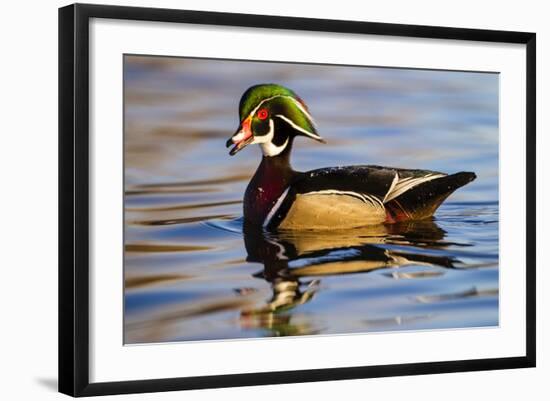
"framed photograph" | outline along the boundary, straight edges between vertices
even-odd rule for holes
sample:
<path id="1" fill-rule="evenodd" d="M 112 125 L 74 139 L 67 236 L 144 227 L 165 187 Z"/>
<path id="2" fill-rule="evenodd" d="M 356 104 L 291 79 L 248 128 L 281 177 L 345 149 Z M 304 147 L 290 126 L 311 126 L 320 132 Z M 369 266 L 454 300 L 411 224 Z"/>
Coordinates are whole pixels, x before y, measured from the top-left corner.
<path id="1" fill-rule="evenodd" d="M 239 14 L 77 4 L 59 9 L 59 391 L 74 396 L 83 396 L 531 367 L 535 366 L 535 33 Z"/>

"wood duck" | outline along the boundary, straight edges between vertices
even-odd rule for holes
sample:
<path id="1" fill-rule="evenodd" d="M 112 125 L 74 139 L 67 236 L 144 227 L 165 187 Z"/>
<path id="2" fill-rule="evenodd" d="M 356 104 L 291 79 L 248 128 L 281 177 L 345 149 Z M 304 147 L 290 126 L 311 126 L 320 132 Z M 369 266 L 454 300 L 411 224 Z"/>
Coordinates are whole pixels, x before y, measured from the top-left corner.
<path id="1" fill-rule="evenodd" d="M 240 125 L 236 132 L 226 143 L 227 147 L 233 146 L 229 154 L 234 155 L 249 144 L 259 144 L 263 154 L 261 162 L 245 191 L 244 200 L 244 222 L 269 230 L 278 229 L 302 230 L 307 229 L 322 230 L 339 228 L 344 229 L 376 224 L 391 223 L 429 218 L 446 198 L 453 192 L 476 178 L 474 172 L 461 172 L 449 175 L 435 171 L 364 165 L 322 168 L 306 172 L 299 172 L 291 169 L 290 156 L 294 139 L 299 135 L 324 143 L 316 130 L 313 119 L 304 101 L 290 89 L 276 84 L 261 84 L 250 87 L 242 96 L 239 106 Z"/>

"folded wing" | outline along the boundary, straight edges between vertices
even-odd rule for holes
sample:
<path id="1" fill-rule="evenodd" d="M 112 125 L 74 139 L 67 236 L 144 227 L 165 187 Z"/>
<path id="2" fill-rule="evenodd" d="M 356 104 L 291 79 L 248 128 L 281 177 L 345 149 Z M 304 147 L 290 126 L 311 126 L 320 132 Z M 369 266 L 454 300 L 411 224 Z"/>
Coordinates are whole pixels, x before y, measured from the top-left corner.
<path id="1" fill-rule="evenodd" d="M 318 228 L 340 227 L 346 225 L 351 227 L 363 225 L 425 218 L 431 216 L 440 204 L 456 189 L 475 179 L 475 174 L 463 172 L 450 175 L 434 171 L 360 165 L 356 166 L 336 167 L 319 169 L 300 174 L 278 201 L 264 222 L 264 227 L 300 228 L 300 226 Z"/>

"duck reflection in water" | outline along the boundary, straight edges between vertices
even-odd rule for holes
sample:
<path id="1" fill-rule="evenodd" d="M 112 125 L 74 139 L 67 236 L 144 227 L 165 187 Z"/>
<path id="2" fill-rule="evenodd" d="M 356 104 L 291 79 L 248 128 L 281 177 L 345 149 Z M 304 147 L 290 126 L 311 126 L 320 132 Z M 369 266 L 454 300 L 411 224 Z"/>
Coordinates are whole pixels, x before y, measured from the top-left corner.
<path id="1" fill-rule="evenodd" d="M 279 336 L 307 334 L 315 334 L 319 328 L 315 329 L 307 323 L 292 323 L 292 313 L 284 313 L 312 300 L 318 291 L 322 290 L 322 277 L 347 274 L 368 273 L 379 269 L 396 268 L 407 265 L 439 266 L 445 268 L 454 268 L 459 261 L 451 257 L 417 253 L 411 253 L 388 249 L 384 245 L 413 245 L 418 248 L 428 247 L 432 249 L 443 248 L 451 244 L 444 241 L 446 232 L 430 219 L 399 224 L 369 226 L 352 230 L 310 231 L 295 232 L 291 231 L 266 232 L 260 229 L 244 224 L 243 229 L 245 246 L 247 253 L 247 262 L 261 263 L 265 268 L 253 275 L 270 283 L 273 295 L 263 306 L 241 310 L 241 326 L 246 329 L 260 328 L 267 329 Z M 430 275 L 442 275 L 441 270 L 434 270 Z M 391 277 L 396 279 L 401 278 L 400 274 L 396 272 Z M 418 275 L 427 275 L 424 271 Z"/>

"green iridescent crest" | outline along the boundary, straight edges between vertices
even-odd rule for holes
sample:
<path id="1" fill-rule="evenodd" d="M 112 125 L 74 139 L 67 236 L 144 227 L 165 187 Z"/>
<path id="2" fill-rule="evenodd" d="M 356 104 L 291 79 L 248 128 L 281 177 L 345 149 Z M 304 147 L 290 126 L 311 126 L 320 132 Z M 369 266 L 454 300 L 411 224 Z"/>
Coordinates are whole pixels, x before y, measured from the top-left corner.
<path id="1" fill-rule="evenodd" d="M 317 134 L 312 119 L 305 105 L 295 92 L 285 87 L 275 84 L 263 84 L 253 86 L 244 93 L 239 104 L 239 114 L 242 121 L 252 114 L 253 122 L 259 125 L 263 122 L 258 120 L 258 112 L 265 109 L 268 113 L 270 119 L 277 117 L 285 121 L 296 130 L 317 140 L 322 140 Z"/>
<path id="2" fill-rule="evenodd" d="M 254 110 L 259 103 L 266 99 L 276 96 L 286 96 L 298 99 L 298 96 L 291 90 L 280 85 L 274 84 L 261 84 L 250 87 L 242 96 L 239 105 L 239 109 L 240 119 L 243 120 Z"/>

